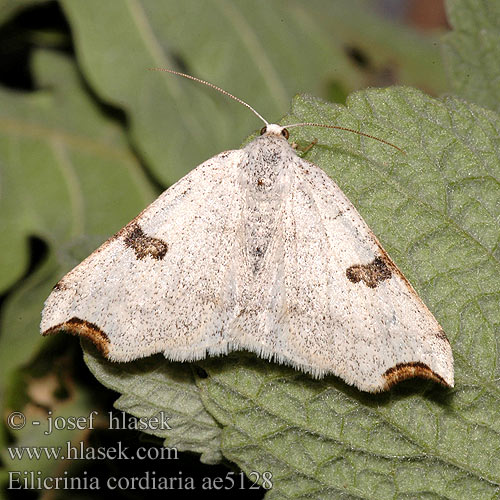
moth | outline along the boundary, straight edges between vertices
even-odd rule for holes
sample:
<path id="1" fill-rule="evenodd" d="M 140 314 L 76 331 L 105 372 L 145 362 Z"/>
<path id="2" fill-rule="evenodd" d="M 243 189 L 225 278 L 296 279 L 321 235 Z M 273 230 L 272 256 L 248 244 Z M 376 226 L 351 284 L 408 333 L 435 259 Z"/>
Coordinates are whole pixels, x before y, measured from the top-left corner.
<path id="1" fill-rule="evenodd" d="M 453 388 L 454 378 L 452 350 L 444 331 L 340 188 L 319 167 L 299 157 L 288 141 L 290 127 L 312 124 L 272 125 L 246 103 L 218 87 L 188 75 L 166 70 L 211 86 L 251 109 L 265 124 L 259 136 L 243 148 L 220 153 L 192 170 L 56 284 L 43 309 L 41 327 L 43 336 L 62 331 L 89 338 L 109 360 L 124 362 L 162 352 L 169 360 L 190 361 L 243 349 L 318 377 L 333 374 L 363 391 L 380 392 L 407 378 L 422 377 Z"/>

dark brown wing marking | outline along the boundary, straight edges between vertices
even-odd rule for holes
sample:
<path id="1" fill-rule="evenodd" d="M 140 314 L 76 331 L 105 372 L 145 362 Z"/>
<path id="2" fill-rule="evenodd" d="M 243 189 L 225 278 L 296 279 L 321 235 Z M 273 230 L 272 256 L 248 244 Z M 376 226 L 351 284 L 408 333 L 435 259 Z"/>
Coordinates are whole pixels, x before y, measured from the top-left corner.
<path id="1" fill-rule="evenodd" d="M 67 288 L 67 286 L 64 281 L 64 278 L 63 278 L 60 280 L 54 285 L 53 290 L 55 291 L 59 291 L 66 290 Z"/>
<path id="2" fill-rule="evenodd" d="M 147 236 L 137 222 L 133 222 L 127 226 L 116 236 L 123 237 L 124 242 L 127 247 L 131 248 L 135 251 L 137 259 L 142 259 L 149 255 L 151 257 L 158 260 L 162 260 L 168 251 L 168 247 L 167 243 L 157 238 Z"/>
<path id="3" fill-rule="evenodd" d="M 436 334 L 436 336 L 440 339 L 446 341 L 449 345 L 449 341 L 443 329 L 441 327 Z"/>
<path id="4" fill-rule="evenodd" d="M 408 363 L 399 363 L 385 372 L 383 376 L 386 380 L 386 384 L 382 390 L 387 390 L 397 383 L 410 378 L 418 377 L 435 381 L 449 388 L 449 385 L 442 377 L 431 370 L 425 363 L 419 362 L 410 362 Z"/>
<path id="5" fill-rule="evenodd" d="M 357 283 L 362 280 L 366 286 L 372 288 L 376 288 L 380 282 L 391 278 L 392 274 L 391 265 L 382 256 L 378 256 L 370 264 L 359 264 L 349 267 L 346 271 L 346 275 L 349 280 L 354 283 Z"/>
<path id="6" fill-rule="evenodd" d="M 82 319 L 74 317 L 67 321 L 54 326 L 48 329 L 42 333 L 44 336 L 56 333 L 60 330 L 63 330 L 74 335 L 79 335 L 88 339 L 93 342 L 102 354 L 107 357 L 109 350 L 109 338 L 97 325 Z"/>

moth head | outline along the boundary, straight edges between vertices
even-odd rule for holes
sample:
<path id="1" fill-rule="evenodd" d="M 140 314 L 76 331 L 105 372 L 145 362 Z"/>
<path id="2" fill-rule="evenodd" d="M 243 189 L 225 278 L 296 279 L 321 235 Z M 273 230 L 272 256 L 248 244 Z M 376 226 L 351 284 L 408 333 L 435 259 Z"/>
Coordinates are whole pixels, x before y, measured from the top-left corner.
<path id="1" fill-rule="evenodd" d="M 289 133 L 287 129 L 287 128 L 284 127 L 276 124 L 267 124 L 267 125 L 263 127 L 260 131 L 260 135 L 270 135 L 283 136 L 287 141 L 289 137 Z"/>

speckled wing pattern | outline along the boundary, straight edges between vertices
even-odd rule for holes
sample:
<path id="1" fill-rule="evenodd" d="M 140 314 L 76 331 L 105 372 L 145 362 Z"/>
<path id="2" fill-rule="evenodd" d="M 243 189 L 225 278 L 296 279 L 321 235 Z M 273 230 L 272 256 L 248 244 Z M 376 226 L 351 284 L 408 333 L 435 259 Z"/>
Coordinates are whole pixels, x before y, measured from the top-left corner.
<path id="1" fill-rule="evenodd" d="M 453 387 L 453 360 L 450 345 L 441 327 L 379 243 L 359 214 L 335 183 L 316 166 L 298 157 L 284 137 L 264 134 L 241 149 L 222 153 L 202 164 L 161 195 L 153 204 L 66 276 L 55 287 L 44 307 L 41 329 L 44 335 L 63 330 L 89 337 L 110 360 L 127 361 L 162 351 L 171 360 L 192 360 L 237 349 L 246 349 L 319 377 L 332 373 L 362 390 L 373 392 L 387 389 L 397 382 L 417 375 Z"/>
<path id="2" fill-rule="evenodd" d="M 236 306 L 236 288 L 232 278 L 233 268 L 239 265 L 235 259 L 236 233 L 242 216 L 239 191 L 235 191 L 240 159 L 244 153 L 240 150 L 222 153 L 199 166 L 163 193 L 137 217 L 58 282 L 45 304 L 41 326 L 42 332 L 51 333 L 61 329 L 89 337 L 110 360 L 128 361 L 162 351 L 171 359 L 186 360 L 203 358 L 211 347 L 224 346 L 222 332 L 229 330 L 228 321 L 233 317 Z"/>

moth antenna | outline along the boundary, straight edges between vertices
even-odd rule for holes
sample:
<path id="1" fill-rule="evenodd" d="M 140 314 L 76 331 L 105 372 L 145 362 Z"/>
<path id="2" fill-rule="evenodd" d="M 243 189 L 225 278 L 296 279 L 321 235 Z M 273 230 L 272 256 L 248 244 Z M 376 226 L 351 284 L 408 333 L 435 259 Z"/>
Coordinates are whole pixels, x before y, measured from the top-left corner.
<path id="1" fill-rule="evenodd" d="M 177 71 L 165 68 L 150 68 L 151 71 L 162 71 L 189 79 L 205 85 L 231 98 L 249 109 L 268 126 L 269 122 L 249 104 L 218 86 L 202 79 Z M 371 135 L 352 129 L 340 126 L 320 124 L 309 122 L 302 123 L 286 125 L 285 128 L 289 128 L 301 126 L 314 126 L 318 127 L 336 129 L 351 132 L 378 141 L 394 148 L 404 154 L 406 154 L 404 150 L 393 144 L 387 141 Z"/>
<path id="2" fill-rule="evenodd" d="M 254 114 L 264 122 L 266 126 L 270 124 L 268 121 L 250 105 L 241 99 L 233 95 L 227 91 L 209 82 L 187 74 L 182 73 L 177 71 L 164 68 L 150 68 L 151 71 L 161 71 L 184 77 L 188 79 L 192 80 L 205 85 L 212 88 L 229 97 L 250 109 Z"/>
<path id="3" fill-rule="evenodd" d="M 285 128 L 289 128 L 301 126 L 312 126 L 326 128 L 336 129 L 350 132 L 369 138 L 373 139 L 392 147 L 404 154 L 407 154 L 404 150 L 393 144 L 385 140 L 362 132 L 352 129 L 340 126 L 313 123 L 309 122 L 299 123 L 284 126 Z"/>

